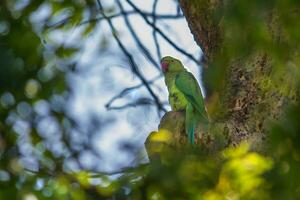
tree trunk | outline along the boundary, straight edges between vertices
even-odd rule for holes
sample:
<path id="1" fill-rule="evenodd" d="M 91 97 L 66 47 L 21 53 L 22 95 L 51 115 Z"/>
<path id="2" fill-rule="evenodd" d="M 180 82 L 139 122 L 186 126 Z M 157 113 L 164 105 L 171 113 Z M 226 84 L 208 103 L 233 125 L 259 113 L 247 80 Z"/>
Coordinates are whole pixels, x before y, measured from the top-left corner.
<path id="1" fill-rule="evenodd" d="M 258 150 L 264 146 L 267 133 L 267 129 L 268 122 L 278 118 L 286 105 L 296 99 L 296 84 L 292 84 L 293 77 L 292 72 L 288 70 L 284 70 L 281 75 L 281 80 L 273 82 L 271 76 L 273 65 L 272 59 L 265 53 L 257 49 L 254 55 L 244 58 L 232 58 L 232 60 L 226 68 L 226 75 L 224 78 L 224 85 L 217 90 L 208 92 L 207 105 L 208 111 L 213 120 L 213 124 L 222 124 L 223 128 L 223 134 L 227 136 L 227 144 L 235 146 L 245 140 L 251 141 L 254 149 Z M 179 2 L 190 28 L 196 42 L 201 47 L 206 58 L 207 66 L 209 68 L 209 64 L 215 61 L 217 53 L 221 51 L 223 39 L 223 30 L 221 22 L 222 15 L 216 19 L 214 12 L 225 4 L 220 0 L 180 0 Z M 269 30 L 272 34 L 274 42 L 277 42 L 280 33 L 276 23 L 276 15 L 266 15 L 272 19 L 267 19 Z M 202 75 L 206 75 L 206 69 Z"/>
<path id="2" fill-rule="evenodd" d="M 260 151 L 265 149 L 269 122 L 279 117 L 284 109 L 285 106 L 296 99 L 296 84 L 292 84 L 293 75 L 291 70 L 283 70 L 279 79 L 273 82 L 272 71 L 274 65 L 272 57 L 265 52 L 257 48 L 250 56 L 242 57 L 231 57 L 226 66 L 212 66 L 216 61 L 220 52 L 222 51 L 224 39 L 224 31 L 222 25 L 222 16 L 216 17 L 215 11 L 223 6 L 224 1 L 218 0 L 178 0 L 196 42 L 202 50 L 204 55 L 204 70 L 203 74 L 204 84 L 207 96 L 206 101 L 206 105 L 211 121 L 211 128 L 209 133 L 204 133 L 197 130 L 198 140 L 202 138 L 202 142 L 197 142 L 203 144 L 210 148 L 219 149 L 228 146 L 235 146 L 246 140 L 251 143 L 253 150 Z M 265 15 L 271 19 L 266 19 L 269 23 L 267 26 L 272 34 L 274 42 L 277 42 L 280 33 L 276 23 L 276 15 Z M 223 72 L 222 80 L 209 79 L 209 75 L 217 70 Z M 168 112 L 161 122 L 160 127 L 179 134 L 171 127 L 165 127 L 166 118 L 173 115 Z M 217 134 L 221 138 L 222 142 L 215 142 L 220 147 L 215 148 L 211 141 L 216 139 Z M 218 82 L 218 87 L 210 87 L 214 82 Z M 182 129 L 179 135 L 186 137 Z M 205 140 L 203 135 L 206 135 Z"/>

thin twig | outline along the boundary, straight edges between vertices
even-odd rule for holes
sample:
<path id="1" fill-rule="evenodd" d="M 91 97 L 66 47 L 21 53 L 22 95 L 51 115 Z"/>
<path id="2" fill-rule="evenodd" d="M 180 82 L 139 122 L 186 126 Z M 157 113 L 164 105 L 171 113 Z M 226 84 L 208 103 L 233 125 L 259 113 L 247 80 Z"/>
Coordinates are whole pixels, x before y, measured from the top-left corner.
<path id="1" fill-rule="evenodd" d="M 168 20 L 181 19 L 185 16 L 181 14 L 171 15 L 162 14 L 158 14 L 154 16 L 156 17 L 154 18 L 159 19 Z M 127 16 L 131 15 L 140 14 L 137 11 L 133 10 L 129 11 L 124 11 L 123 13 L 119 13 L 108 16 L 111 20 L 112 19 L 123 16 L 123 15 L 127 15 Z M 86 24 L 86 23 L 95 22 L 101 20 L 102 20 L 105 18 L 102 16 L 94 18 L 81 22 L 79 25 Z M 153 14 L 151 13 L 145 12 L 147 11 L 141 11 L 148 17 L 153 17 Z"/>
<path id="2" fill-rule="evenodd" d="M 160 113 L 161 110 L 165 112 L 166 112 L 166 110 L 163 106 L 159 99 L 154 92 L 143 75 L 140 72 L 136 63 L 135 62 L 133 57 L 126 48 L 125 46 L 116 34 L 116 30 L 110 18 L 105 15 L 104 10 L 104 9 L 100 0 L 97 0 L 98 5 L 101 13 L 108 23 L 109 27 L 110 26 L 113 36 L 115 39 L 118 45 L 123 52 L 126 56 L 130 65 L 132 72 L 139 78 L 142 83 L 146 88 L 154 100 L 155 104 L 156 105 L 158 109 L 158 113 Z"/>
<path id="3" fill-rule="evenodd" d="M 120 93 L 111 98 L 105 106 L 107 107 L 105 108 L 111 109 L 111 105 L 118 99 L 122 98 L 123 97 L 131 91 L 134 90 L 138 89 L 144 86 L 143 84 L 138 84 L 138 85 L 123 89 Z M 148 82 L 149 85 L 153 84 L 154 82 L 162 77 L 163 76 L 159 75 L 158 76 L 149 81 Z"/>
<path id="4" fill-rule="evenodd" d="M 160 67 L 160 66 L 155 60 L 148 49 L 144 46 L 139 37 L 136 33 L 130 22 L 130 21 L 127 15 L 125 13 L 123 16 L 126 25 L 133 38 L 147 59 L 161 72 Z M 119 0 L 116 1 L 121 11 L 121 13 L 122 13 L 126 12 L 125 11 L 122 5 Z"/>
<path id="5" fill-rule="evenodd" d="M 180 47 L 174 42 L 166 35 L 156 26 L 151 22 L 143 12 L 143 11 L 138 8 L 131 0 L 126 0 L 126 1 L 133 9 L 137 11 L 147 24 L 149 25 L 161 35 L 171 46 L 184 55 L 195 62 L 196 64 L 200 65 L 201 63 L 191 54 L 187 52 L 183 49 Z"/>
<path id="6" fill-rule="evenodd" d="M 181 14 L 172 15 L 160 14 L 159 14 L 155 16 L 156 19 L 171 20 L 177 19 L 181 19 L 185 16 Z M 49 25 L 47 25 L 47 28 L 56 28 L 56 27 L 64 25 L 69 22 L 72 16 L 68 17 L 67 17 L 59 21 Z M 124 13 L 118 13 L 108 16 L 111 20 L 112 19 L 120 17 L 124 15 L 128 15 L 126 16 L 132 15 L 139 14 L 139 13 L 133 10 L 129 11 L 125 11 Z M 80 26 L 89 23 L 96 22 L 106 19 L 102 16 L 98 16 L 100 17 L 97 17 L 82 21 L 76 26 Z M 149 17 L 153 17 L 152 13 L 149 13 L 145 11 L 143 11 L 146 16 Z"/>
<path id="7" fill-rule="evenodd" d="M 152 34 L 156 48 L 157 56 L 160 63 L 160 59 L 162 58 L 161 53 L 160 46 L 158 40 L 157 33 L 156 35 L 156 31 L 157 30 L 153 29 Z M 156 26 L 156 22 L 157 18 L 156 15 L 156 11 L 158 3 L 158 0 L 154 0 L 152 10 L 153 21 L 153 25 Z"/>
<path id="8" fill-rule="evenodd" d="M 108 111 L 109 110 L 119 110 L 131 107 L 143 106 L 147 106 L 152 105 L 155 103 L 154 101 L 148 98 L 141 98 L 133 102 L 128 103 L 124 105 L 118 106 L 107 106 Z"/>

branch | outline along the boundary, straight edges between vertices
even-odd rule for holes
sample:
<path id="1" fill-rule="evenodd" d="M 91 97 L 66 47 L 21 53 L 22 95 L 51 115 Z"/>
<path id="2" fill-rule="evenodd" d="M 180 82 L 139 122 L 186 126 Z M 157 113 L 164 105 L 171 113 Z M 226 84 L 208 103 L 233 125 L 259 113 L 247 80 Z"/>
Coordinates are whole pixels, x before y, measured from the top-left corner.
<path id="1" fill-rule="evenodd" d="M 110 99 L 106 105 L 104 106 L 109 109 L 115 100 L 119 99 L 123 97 L 131 91 L 134 90 L 138 89 L 144 86 L 143 84 L 138 84 L 138 85 L 123 89 L 119 94 Z M 161 75 L 158 76 L 149 81 L 148 82 L 149 85 L 153 84 L 155 81 L 161 78 Z"/>
<path id="2" fill-rule="evenodd" d="M 149 61 L 161 72 L 160 67 L 160 66 L 155 60 L 152 56 L 148 49 L 144 46 L 139 37 L 136 33 L 131 24 L 129 20 L 127 14 L 126 16 L 125 11 L 122 5 L 119 0 L 116 1 L 120 9 L 123 14 L 125 23 L 127 26 L 133 38 L 137 44 L 138 46 L 144 54 Z"/>
<path id="3" fill-rule="evenodd" d="M 108 110 L 119 110 L 131 107 L 144 106 L 153 105 L 154 103 L 154 101 L 148 98 L 140 98 L 138 99 L 134 102 L 129 103 L 121 106 L 110 106 L 110 104 L 107 104 L 106 107 Z"/>
<path id="4" fill-rule="evenodd" d="M 156 17 L 154 18 L 159 19 L 167 20 L 171 19 L 172 20 L 177 19 L 181 19 L 185 16 L 182 14 L 170 15 L 158 14 L 154 16 Z M 123 13 L 119 13 L 109 16 L 107 16 L 111 19 L 116 18 L 121 16 L 126 15 L 126 16 L 139 14 L 137 11 L 133 10 L 129 11 L 124 11 Z M 103 16 L 98 17 L 94 18 L 81 22 L 80 25 L 85 24 L 90 22 L 94 22 L 105 19 Z M 152 13 L 149 13 L 145 11 L 141 11 L 148 17 L 154 17 Z"/>
<path id="5" fill-rule="evenodd" d="M 137 166 L 133 167 L 124 167 L 114 171 L 104 171 L 94 172 L 90 172 L 88 178 L 100 178 L 104 176 L 108 176 L 127 173 L 138 171 L 137 170 L 148 166 L 147 162 L 146 164 L 141 164 Z M 65 176 L 71 178 L 71 180 L 76 181 L 73 176 L 75 172 L 54 171 L 44 170 L 33 170 L 26 168 L 24 168 L 24 171 L 30 174 L 33 174 L 39 177 L 43 177 L 47 175 L 48 176 L 53 178 L 58 176 L 56 175 L 60 175 L 63 173 L 68 176 Z M 78 172 L 80 172 L 79 170 Z"/>
<path id="6" fill-rule="evenodd" d="M 179 13 L 175 15 L 173 15 L 157 14 L 155 17 L 157 19 L 169 20 L 169 19 L 173 20 L 176 19 L 181 19 L 185 16 L 183 14 L 179 14 Z M 71 16 L 63 19 L 58 22 L 48 25 L 47 24 L 47 28 L 55 28 L 66 24 L 71 20 L 72 16 Z M 130 15 L 134 15 L 139 14 L 139 13 L 133 10 L 129 11 L 125 11 L 124 13 L 118 13 L 108 16 L 107 17 L 111 19 L 117 18 L 122 16 L 125 15 L 129 16 Z M 101 21 L 105 19 L 105 17 L 101 16 L 100 17 L 92 18 L 81 22 L 76 26 L 80 26 L 89 23 Z M 151 13 L 145 12 L 147 11 L 141 11 L 148 17 L 154 17 Z"/>
<path id="7" fill-rule="evenodd" d="M 154 41 L 156 49 L 158 60 L 159 58 L 159 62 L 162 57 L 160 47 L 157 36 L 156 30 L 154 29 L 153 28 L 152 34 Z M 155 27 L 156 25 L 156 21 L 157 19 L 156 14 L 156 10 L 158 2 L 158 0 L 154 0 L 152 8 L 153 24 Z"/>
<path id="8" fill-rule="evenodd" d="M 114 37 L 118 45 L 123 52 L 127 57 L 132 71 L 140 80 L 144 86 L 145 86 L 149 93 L 152 97 L 158 109 L 158 114 L 161 110 L 165 112 L 166 112 L 166 110 L 163 106 L 159 99 L 154 92 L 143 75 L 140 72 L 136 63 L 135 62 L 133 57 L 126 48 L 125 46 L 117 36 L 116 34 L 116 30 L 110 18 L 105 15 L 104 10 L 104 9 L 100 0 L 97 0 L 97 1 L 100 11 L 110 27 Z"/>
<path id="9" fill-rule="evenodd" d="M 166 35 L 157 27 L 151 22 L 149 20 L 145 14 L 144 15 L 143 11 L 138 8 L 135 4 L 130 1 L 132 0 L 126 0 L 126 1 L 135 11 L 139 13 L 146 23 L 149 25 L 167 41 L 171 46 L 184 55 L 195 62 L 196 64 L 201 65 L 201 63 L 191 54 L 187 52 L 183 49 L 180 47 L 174 42 Z"/>

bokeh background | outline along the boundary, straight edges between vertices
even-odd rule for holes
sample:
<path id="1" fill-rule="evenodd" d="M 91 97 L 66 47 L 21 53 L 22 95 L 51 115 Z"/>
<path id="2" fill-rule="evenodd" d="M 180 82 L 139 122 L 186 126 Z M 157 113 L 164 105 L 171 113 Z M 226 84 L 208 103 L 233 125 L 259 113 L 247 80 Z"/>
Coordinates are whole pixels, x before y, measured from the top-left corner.
<path id="1" fill-rule="evenodd" d="M 47 140 L 47 144 L 41 143 L 44 148 L 49 149 L 59 157 L 63 154 L 65 147 L 61 141 L 63 132 L 60 126 L 70 126 L 66 138 L 74 150 L 78 151 L 78 159 L 83 168 L 106 171 L 137 164 L 142 160 L 147 161 L 147 155 L 144 150 L 144 142 L 150 132 L 157 129 L 163 110 L 158 111 L 149 93 L 142 84 L 140 79 L 133 73 L 125 55 L 111 34 L 115 34 L 124 44 L 135 61 L 139 71 L 147 82 L 151 82 L 151 86 L 165 110 L 169 109 L 166 90 L 159 63 L 161 55 L 171 55 L 181 58 L 186 65 L 193 71 L 199 74 L 199 67 L 167 42 L 159 35 L 155 35 L 160 48 L 156 48 L 153 33 L 153 28 L 126 2 L 121 3 L 123 9 L 131 13 L 126 16 L 127 23 L 122 15 L 116 16 L 111 19 L 115 27 L 113 31 L 101 14 L 95 2 L 75 2 L 45 1 L 34 4 L 28 1 L 7 2 L 10 15 L 19 15 L 15 21 L 28 22 L 26 26 L 22 27 L 2 21 L 2 35 L 12 39 L 21 38 L 17 43 L 19 49 L 33 60 L 41 60 L 41 65 L 32 66 L 32 74 L 22 72 L 23 83 L 12 76 L 10 80 L 11 84 L 20 86 L 15 88 L 22 98 L 19 103 L 11 90 L 3 88 L 2 103 L 17 108 L 9 113 L 14 130 L 19 134 L 24 156 L 22 163 L 33 169 L 38 169 L 38 164 L 32 154 L 32 147 L 28 138 L 32 128 L 31 119 L 24 119 L 18 115 L 26 116 L 37 115 L 36 126 L 38 135 Z M 196 45 L 176 2 L 172 1 L 160 1 L 155 4 L 157 15 L 170 16 L 162 19 L 158 18 L 155 25 L 165 33 L 175 44 L 200 60 L 200 48 Z M 112 1 L 103 1 L 105 15 L 114 16 L 122 12 L 121 7 Z M 153 8 L 153 2 L 132 1 L 134 4 L 151 16 Z M 26 70 L 31 64 L 18 57 L 20 71 Z M 2 79 L 7 79 L 7 70 L 15 71 L 2 63 Z M 52 114 L 53 109 L 56 114 L 67 115 L 63 124 Z M 75 169 L 79 168 L 70 158 L 68 166 Z M 128 145 L 137 149 L 133 153 L 126 150 Z M 71 118 L 73 125 L 69 124 L 67 118 Z M 139 151 L 141 157 L 136 157 Z"/>

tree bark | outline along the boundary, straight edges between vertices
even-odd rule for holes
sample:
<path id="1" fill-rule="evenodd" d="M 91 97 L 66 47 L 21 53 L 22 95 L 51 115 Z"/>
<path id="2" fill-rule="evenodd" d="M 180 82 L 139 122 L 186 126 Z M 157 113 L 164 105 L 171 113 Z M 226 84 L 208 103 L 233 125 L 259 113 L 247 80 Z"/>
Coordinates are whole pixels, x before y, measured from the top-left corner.
<path id="1" fill-rule="evenodd" d="M 213 117 L 212 126 L 217 124 L 223 128 L 223 133 L 227 138 L 227 144 L 235 146 L 239 144 L 243 141 L 250 141 L 255 150 L 260 150 L 267 144 L 264 142 L 267 137 L 267 127 L 269 122 L 279 117 L 284 109 L 284 107 L 297 98 L 296 84 L 292 84 L 293 76 L 289 70 L 283 71 L 282 80 L 277 83 L 273 83 L 271 76 L 273 65 L 272 59 L 265 53 L 257 50 L 255 54 L 249 57 L 243 58 L 233 58 L 226 70 L 224 80 L 224 85 L 218 90 L 209 92 L 207 107 L 209 114 Z M 197 44 L 202 48 L 203 52 L 207 59 L 208 65 L 215 61 L 217 53 L 221 51 L 223 39 L 223 31 L 221 23 L 222 16 L 216 18 L 214 12 L 223 6 L 224 1 L 218 0 L 180 0 L 179 2 Z M 274 40 L 278 40 L 279 30 L 275 21 L 277 15 L 272 15 L 267 25 L 272 33 Z M 226 115 L 221 113 L 225 111 Z M 206 75 L 204 70 L 204 76 Z"/>

